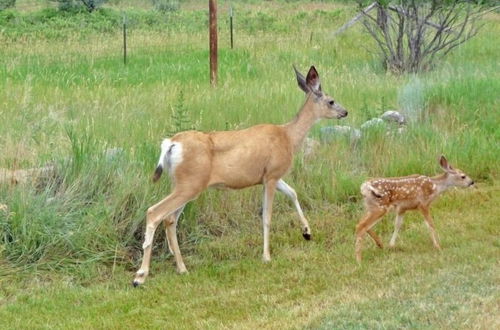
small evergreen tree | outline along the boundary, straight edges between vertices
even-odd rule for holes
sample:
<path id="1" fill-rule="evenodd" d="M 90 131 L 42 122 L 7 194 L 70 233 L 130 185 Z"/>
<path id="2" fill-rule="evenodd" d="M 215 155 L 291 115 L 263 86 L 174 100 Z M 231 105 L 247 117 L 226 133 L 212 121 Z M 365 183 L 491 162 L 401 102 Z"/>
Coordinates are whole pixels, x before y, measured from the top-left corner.
<path id="1" fill-rule="evenodd" d="M 172 114 L 171 119 L 172 120 L 170 134 L 171 136 L 176 134 L 176 133 L 184 131 L 193 129 L 193 125 L 191 123 L 189 116 L 188 110 L 184 104 L 184 92 L 180 91 L 175 105 L 172 110 Z"/>

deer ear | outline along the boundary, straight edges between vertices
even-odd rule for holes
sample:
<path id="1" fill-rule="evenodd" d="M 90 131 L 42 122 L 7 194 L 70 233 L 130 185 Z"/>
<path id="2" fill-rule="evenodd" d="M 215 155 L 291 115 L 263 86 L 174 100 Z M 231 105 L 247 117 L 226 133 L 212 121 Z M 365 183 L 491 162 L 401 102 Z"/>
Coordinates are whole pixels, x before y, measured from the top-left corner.
<path id="1" fill-rule="evenodd" d="M 299 72 L 295 66 L 293 65 L 294 70 L 296 75 L 297 82 L 299 87 L 306 93 L 310 92 L 310 90 L 308 86 L 307 85 L 306 80 L 303 75 Z"/>
<path id="2" fill-rule="evenodd" d="M 311 66 L 307 75 L 306 79 L 306 83 L 310 90 L 314 92 L 321 91 L 321 87 L 319 75 L 315 67 Z"/>
<path id="3" fill-rule="evenodd" d="M 439 162 L 441 167 L 444 171 L 449 172 L 451 170 L 447 160 L 444 155 L 441 155 Z"/>

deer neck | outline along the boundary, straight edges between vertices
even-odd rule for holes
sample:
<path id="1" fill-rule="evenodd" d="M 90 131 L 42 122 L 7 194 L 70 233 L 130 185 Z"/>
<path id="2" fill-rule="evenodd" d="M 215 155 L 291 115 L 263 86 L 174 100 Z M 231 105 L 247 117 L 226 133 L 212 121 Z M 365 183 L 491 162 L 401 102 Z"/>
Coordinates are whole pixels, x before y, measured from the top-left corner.
<path id="1" fill-rule="evenodd" d="M 312 126 L 317 122 L 319 118 L 315 115 L 313 107 L 314 107 L 314 99 L 311 93 L 309 93 L 306 100 L 304 104 L 294 119 L 288 123 L 284 125 L 293 147 L 293 151 L 296 152 L 301 146 L 304 140 Z"/>
<path id="2" fill-rule="evenodd" d="M 442 193 L 447 190 L 451 186 L 448 183 L 448 175 L 447 173 L 443 173 L 443 174 L 432 177 L 431 180 L 435 185 L 436 187 L 436 196 L 440 195 Z"/>

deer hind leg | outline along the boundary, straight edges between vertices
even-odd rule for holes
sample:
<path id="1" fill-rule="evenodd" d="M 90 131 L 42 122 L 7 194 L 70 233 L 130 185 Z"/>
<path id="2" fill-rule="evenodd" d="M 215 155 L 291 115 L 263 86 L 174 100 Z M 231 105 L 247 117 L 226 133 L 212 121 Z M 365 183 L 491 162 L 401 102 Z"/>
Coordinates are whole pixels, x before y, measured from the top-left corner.
<path id="1" fill-rule="evenodd" d="M 270 180 L 264 183 L 264 189 L 263 212 L 263 261 L 267 262 L 271 261 L 269 246 L 269 239 L 271 219 L 273 203 L 275 193 L 276 189 L 276 180 Z"/>
<path id="2" fill-rule="evenodd" d="M 433 244 L 436 249 L 441 249 L 434 226 L 432 218 L 428 207 L 422 207 L 420 210 L 424 216 L 425 222 L 430 232 L 430 234 Z"/>
<path id="3" fill-rule="evenodd" d="M 152 244 L 156 228 L 165 217 L 172 219 L 171 215 L 177 210 L 194 198 L 197 194 L 186 194 L 174 189 L 174 192 L 158 203 L 149 208 L 147 212 L 145 237 L 143 245 L 143 257 L 140 269 L 136 273 L 133 285 L 136 286 L 143 284 L 149 273 L 149 269 L 152 250 Z M 176 258 L 176 261 L 182 260 L 177 244 L 177 240 L 173 241 L 170 235 L 169 240 L 172 245 L 172 249 Z M 176 249 L 178 253 L 176 256 Z"/>
<path id="4" fill-rule="evenodd" d="M 294 189 L 287 184 L 284 180 L 280 179 L 277 183 L 276 189 L 283 193 L 291 199 L 297 211 L 302 227 L 302 231 L 303 237 L 307 240 L 311 240 L 311 231 L 307 220 L 304 215 L 300 205 L 298 201 L 297 195 Z"/>
<path id="5" fill-rule="evenodd" d="M 185 205 L 184 205 L 176 211 L 175 212 L 174 214 L 170 215 L 170 218 L 172 219 L 168 219 L 163 222 L 164 223 L 165 231 L 165 235 L 169 252 L 173 255 L 174 255 L 169 238 L 168 231 L 168 227 L 170 222 L 175 221 L 175 225 L 177 226 L 178 220 L 184 209 Z"/>
<path id="6" fill-rule="evenodd" d="M 187 273 L 187 270 L 183 261 L 179 246 L 178 245 L 176 229 L 177 225 L 177 221 L 173 221 L 173 222 L 168 223 L 166 229 L 167 239 L 169 246 L 169 248 L 173 253 L 176 263 L 177 268 L 177 272 L 180 274 Z"/>
<path id="7" fill-rule="evenodd" d="M 399 231 L 403 222 L 403 213 L 399 213 L 396 215 L 395 222 L 395 226 L 394 231 L 389 244 L 390 247 L 394 247 L 395 245 L 398 234 Z"/>
<path id="8" fill-rule="evenodd" d="M 361 260 L 362 241 L 364 236 L 376 223 L 386 212 L 386 209 L 376 208 L 378 209 L 369 210 L 356 227 L 356 234 L 355 251 L 356 259 L 360 264 Z"/>

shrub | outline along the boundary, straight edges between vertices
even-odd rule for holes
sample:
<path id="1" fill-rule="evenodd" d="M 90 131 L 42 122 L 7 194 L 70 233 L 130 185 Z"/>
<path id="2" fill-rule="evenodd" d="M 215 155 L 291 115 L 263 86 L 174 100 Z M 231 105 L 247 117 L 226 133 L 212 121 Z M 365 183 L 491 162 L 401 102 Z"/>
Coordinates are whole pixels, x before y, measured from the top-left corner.
<path id="1" fill-rule="evenodd" d="M 69 11 L 78 10 L 82 8 L 86 9 L 88 12 L 92 12 L 99 8 L 102 4 L 103 4 L 108 0 L 51 0 L 58 3 L 58 8 L 61 10 L 65 11 Z"/>
<path id="2" fill-rule="evenodd" d="M 367 31 L 374 39 L 381 55 L 382 61 L 388 70 L 396 73 L 415 72 L 423 71 L 433 68 L 435 60 L 448 54 L 453 49 L 476 35 L 479 27 L 479 20 L 483 14 L 491 10 L 488 2 L 479 1 L 475 4 L 468 0 L 378 0 L 371 5 L 372 10 L 361 11 L 364 15 L 363 23 Z M 363 0 L 359 3 L 364 5 Z"/>
<path id="3" fill-rule="evenodd" d="M 4 10 L 15 6 L 15 4 L 16 0 L 0 0 L 0 10 Z"/>
<path id="4" fill-rule="evenodd" d="M 180 9 L 180 4 L 178 0 L 152 0 L 153 5 L 155 9 L 161 12 L 174 12 Z"/>

